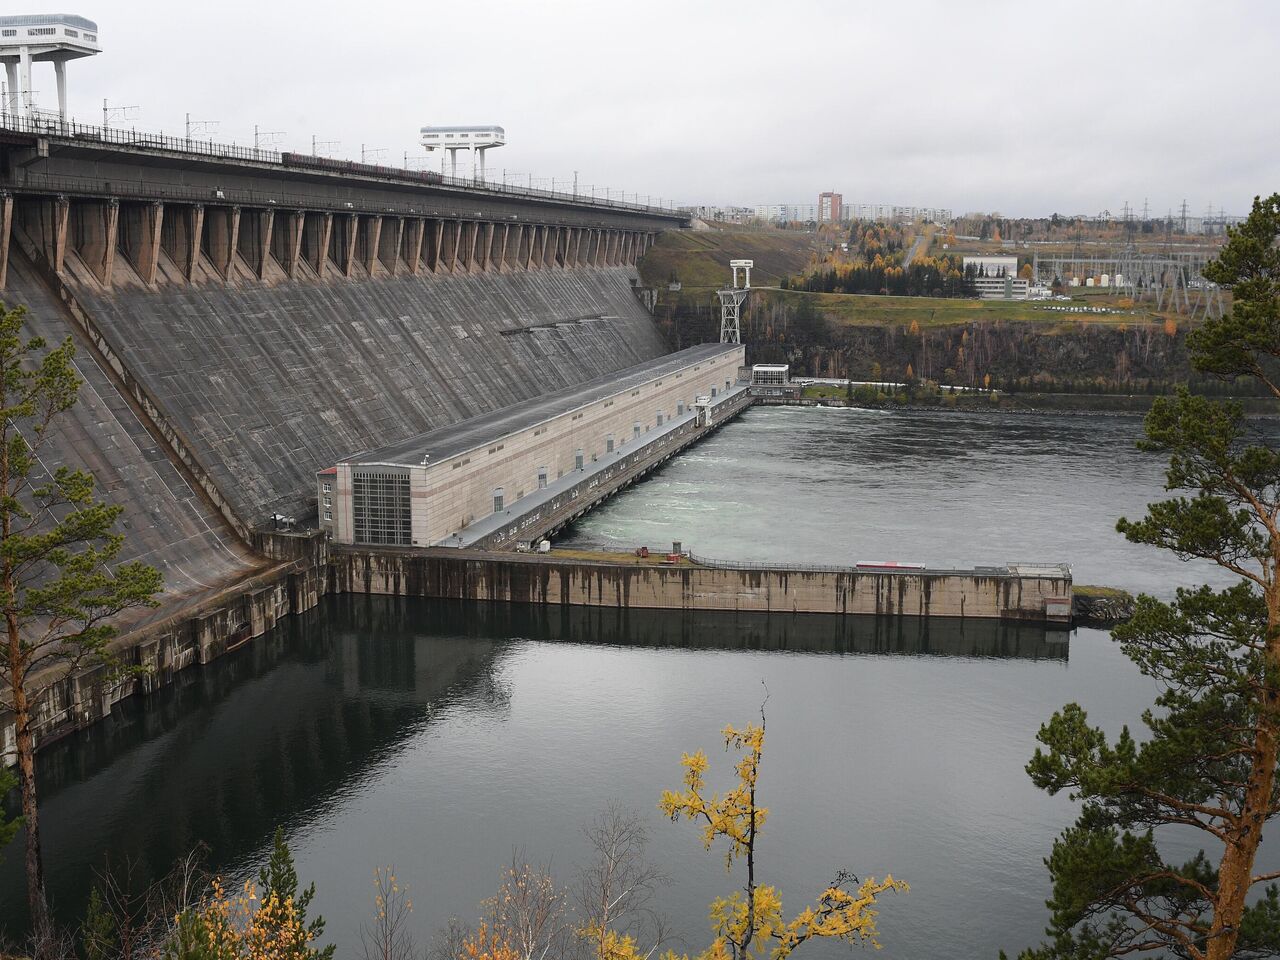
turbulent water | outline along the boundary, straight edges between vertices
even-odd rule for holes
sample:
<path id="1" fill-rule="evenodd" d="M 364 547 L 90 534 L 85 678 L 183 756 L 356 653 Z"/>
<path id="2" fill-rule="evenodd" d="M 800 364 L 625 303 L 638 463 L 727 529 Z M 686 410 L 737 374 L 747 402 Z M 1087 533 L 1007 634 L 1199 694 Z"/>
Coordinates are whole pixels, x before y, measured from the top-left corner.
<path id="1" fill-rule="evenodd" d="M 414 930 L 423 942 L 451 916 L 474 919 L 516 847 L 569 881 L 588 851 L 580 828 L 612 799 L 642 812 L 652 835 L 650 853 L 671 878 L 657 902 L 685 950 L 706 944 L 706 903 L 741 883 L 701 847 L 695 827 L 664 820 L 655 807 L 661 789 L 679 784 L 681 752 L 705 746 L 713 760 L 712 785 L 724 786 L 730 760 L 717 748 L 720 727 L 754 719 L 768 685 L 768 742 L 759 791 L 772 813 L 760 847 L 760 877 L 781 887 L 787 909 L 798 910 L 841 870 L 903 877 L 912 892 L 886 899 L 880 921 L 885 958 L 990 956 L 1034 941 L 1046 922 L 1047 875 L 1041 861 L 1073 813 L 1069 801 L 1036 792 L 1023 772 L 1039 725 L 1057 705 L 1075 699 L 1111 731 L 1136 720 L 1155 692 L 1100 630 L 1065 632 L 987 623 L 851 620 L 829 617 L 561 610 L 339 597 L 145 702 L 123 704 L 110 722 L 49 748 L 40 758 L 50 887 L 64 918 L 81 910 L 94 866 L 134 860 L 138 876 L 157 871 L 198 841 L 208 845 L 215 867 L 238 878 L 262 862 L 272 829 L 282 822 L 342 955 L 349 955 L 369 914 L 373 867 L 390 863 L 414 891 Z M 839 563 L 870 559 L 961 566 L 1016 561 L 1071 561 L 1078 580 L 1165 594 L 1208 573 L 1120 539 L 1113 522 L 1160 495 L 1160 461 L 1134 450 L 1138 419 L 903 413 L 771 408 L 752 411 L 581 522 L 564 541 L 622 547 L 679 540 L 699 554 L 730 559 Z M 0 926 L 12 933 L 25 923 L 16 848 L 0 867 Z M 840 949 L 818 944 L 810 954 L 835 957 Z"/>
<path id="2" fill-rule="evenodd" d="M 1172 556 L 1128 543 L 1113 530 L 1118 516 L 1139 517 L 1150 500 L 1161 495 L 1163 460 L 1134 448 L 1142 426 L 1140 418 L 902 412 L 851 408 L 755 408 L 643 484 L 587 516 L 562 543 L 624 547 L 681 540 L 686 548 L 715 558 L 846 564 L 865 560 L 919 562 L 934 567 L 964 567 L 1009 562 L 1070 562 L 1078 583 L 1099 583 L 1159 594 L 1170 593 L 1174 585 L 1214 575 L 1210 570 L 1191 571 Z"/>

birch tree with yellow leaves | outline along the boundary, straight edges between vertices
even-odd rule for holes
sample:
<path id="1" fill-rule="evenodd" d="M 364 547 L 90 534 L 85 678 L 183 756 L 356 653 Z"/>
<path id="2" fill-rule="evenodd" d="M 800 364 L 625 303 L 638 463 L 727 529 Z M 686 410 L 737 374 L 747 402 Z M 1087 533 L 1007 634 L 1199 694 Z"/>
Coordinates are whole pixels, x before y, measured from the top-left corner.
<path id="1" fill-rule="evenodd" d="M 664 791 L 658 807 L 675 822 L 683 819 L 700 824 L 703 844 L 708 851 L 724 840 L 726 869 L 729 873 L 741 861 L 746 873 L 744 888 L 713 901 L 710 912 L 714 940 L 697 960 L 784 960 L 808 940 L 823 938 L 878 947 L 876 920 L 879 895 L 892 891 L 906 892 L 909 885 L 888 875 L 879 880 L 871 876 L 863 880 L 842 871 L 812 904 L 786 921 L 778 888 L 760 882 L 757 875 L 756 845 L 768 816 L 768 809 L 757 804 L 757 790 L 765 737 L 765 717 L 762 709 L 761 724 L 738 729 L 727 725 L 723 732 L 725 748 L 742 754 L 735 767 L 737 782 L 726 794 L 707 794 L 705 776 L 710 764 L 704 750 L 681 757 L 685 772 L 682 789 Z M 615 942 L 611 956 L 601 960 L 632 960 Z M 690 960 L 670 953 L 665 960 Z"/>

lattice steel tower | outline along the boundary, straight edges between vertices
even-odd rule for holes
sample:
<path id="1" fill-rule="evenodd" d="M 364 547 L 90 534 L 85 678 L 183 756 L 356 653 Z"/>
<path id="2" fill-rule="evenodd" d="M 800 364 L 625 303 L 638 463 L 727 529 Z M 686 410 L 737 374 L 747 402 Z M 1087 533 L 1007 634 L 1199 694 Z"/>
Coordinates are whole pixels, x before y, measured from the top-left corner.
<path id="1" fill-rule="evenodd" d="M 721 332 L 720 343 L 741 343 L 740 328 L 740 308 L 750 292 L 750 272 L 753 266 L 753 260 L 739 260 L 730 260 L 730 266 L 733 272 L 732 286 L 718 290 L 718 294 L 721 304 Z M 743 273 L 743 284 L 739 287 L 739 270 Z"/>

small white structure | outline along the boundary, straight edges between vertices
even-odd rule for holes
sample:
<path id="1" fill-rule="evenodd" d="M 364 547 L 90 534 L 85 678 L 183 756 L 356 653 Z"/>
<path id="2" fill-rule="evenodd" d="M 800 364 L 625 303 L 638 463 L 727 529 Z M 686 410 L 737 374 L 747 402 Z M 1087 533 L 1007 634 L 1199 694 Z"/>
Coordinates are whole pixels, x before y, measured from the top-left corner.
<path id="1" fill-rule="evenodd" d="M 472 154 L 472 176 L 483 180 L 485 175 L 485 150 L 505 146 L 505 132 L 503 127 L 495 125 L 464 125 L 459 126 L 423 126 L 420 131 L 422 147 L 429 153 L 438 150 L 447 151 L 448 175 L 457 177 L 456 160 L 458 150 L 469 150 Z M 444 172 L 444 157 L 442 153 L 442 172 Z M 476 162 L 478 156 L 478 168 Z"/>
<path id="2" fill-rule="evenodd" d="M 757 397 L 789 398 L 793 399 L 800 396 L 802 389 L 800 385 L 792 385 L 788 364 L 754 364 L 751 369 L 749 385 L 750 394 Z"/>
<path id="3" fill-rule="evenodd" d="M 31 116 L 37 112 L 31 77 L 31 63 L 36 62 L 52 62 L 55 71 L 58 101 L 58 115 L 61 121 L 67 121 L 67 105 L 65 65 L 67 61 L 97 54 L 100 50 L 97 24 L 81 16 L 65 14 L 0 15 L 0 60 L 5 64 L 7 84 L 2 112 L 20 117 Z"/>
<path id="4" fill-rule="evenodd" d="M 789 384 L 789 364 L 756 364 L 752 366 L 751 386 L 785 386 Z"/>

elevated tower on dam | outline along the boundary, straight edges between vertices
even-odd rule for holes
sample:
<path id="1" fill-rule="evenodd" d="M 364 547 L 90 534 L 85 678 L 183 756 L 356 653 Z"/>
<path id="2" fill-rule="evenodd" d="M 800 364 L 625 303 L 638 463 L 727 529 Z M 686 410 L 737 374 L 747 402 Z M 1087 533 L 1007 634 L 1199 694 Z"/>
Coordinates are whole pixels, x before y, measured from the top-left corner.
<path id="1" fill-rule="evenodd" d="M 472 156 L 472 177 L 481 181 L 485 180 L 485 162 L 487 150 L 500 147 L 506 144 L 504 127 L 493 125 L 463 125 L 458 126 L 423 126 L 420 131 L 422 147 L 430 154 L 437 150 L 447 155 L 448 173 L 450 177 L 457 177 L 457 154 L 459 150 L 468 150 Z"/>
<path id="2" fill-rule="evenodd" d="M 43 113 L 37 107 L 30 66 L 41 61 L 53 63 L 57 89 L 59 122 L 67 122 L 66 63 L 71 60 L 91 56 L 100 52 L 97 23 L 83 17 L 69 14 L 0 15 L 0 60 L 5 64 L 7 85 L 2 112 L 23 118 Z"/>
<path id="3" fill-rule="evenodd" d="M 730 260 L 732 275 L 731 286 L 718 290 L 718 295 L 721 305 L 721 331 L 720 342 L 736 344 L 741 343 L 740 324 L 740 309 L 750 292 L 750 272 L 754 264 L 752 260 L 742 259 Z M 741 283 L 739 279 L 740 271 L 742 276 Z"/>

